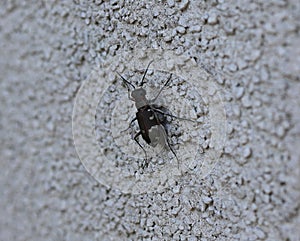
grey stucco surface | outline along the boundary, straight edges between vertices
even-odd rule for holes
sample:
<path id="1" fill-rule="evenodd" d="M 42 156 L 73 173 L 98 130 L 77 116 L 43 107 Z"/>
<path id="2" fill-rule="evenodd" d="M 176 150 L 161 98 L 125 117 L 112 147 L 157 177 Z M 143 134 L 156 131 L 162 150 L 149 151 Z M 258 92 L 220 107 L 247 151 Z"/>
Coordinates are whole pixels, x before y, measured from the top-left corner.
<path id="1" fill-rule="evenodd" d="M 300 214 L 300 97 L 300 49 L 299 45 L 300 5 L 298 0 L 283 1 L 176 1 L 172 0 L 162 1 L 82 1 L 78 0 L 54 1 L 5 1 L 0 7 L 0 133 L 1 137 L 0 154 L 1 158 L 0 179 L 0 240 L 6 241 L 37 240 L 246 240 L 300 240 Z M 72 112 L 76 95 L 81 85 L 93 69 L 100 69 L 103 64 L 116 59 L 125 51 L 130 53 L 135 48 L 170 50 L 179 56 L 188 55 L 200 66 L 204 66 L 216 76 L 215 83 L 220 90 L 226 114 L 226 140 L 219 161 L 206 177 L 199 179 L 187 176 L 162 191 L 143 194 L 125 194 L 113 188 L 103 186 L 90 176 L 81 164 L 74 147 L 72 131 Z"/>

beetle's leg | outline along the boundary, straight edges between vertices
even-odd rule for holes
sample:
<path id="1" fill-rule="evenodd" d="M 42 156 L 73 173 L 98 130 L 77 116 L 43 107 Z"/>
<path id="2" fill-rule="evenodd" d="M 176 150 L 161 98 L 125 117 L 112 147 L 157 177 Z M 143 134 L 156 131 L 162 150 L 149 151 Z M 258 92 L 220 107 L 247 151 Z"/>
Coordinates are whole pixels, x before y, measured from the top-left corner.
<path id="1" fill-rule="evenodd" d="M 148 164 L 147 159 L 148 161 L 147 157 L 147 154 L 145 149 L 144 148 L 139 142 L 137 138 L 138 138 L 138 135 L 139 137 L 142 133 L 140 130 L 134 137 L 134 139 L 139 146 L 141 147 L 144 152 L 145 156 L 145 165 L 147 168 Z"/>
<path id="2" fill-rule="evenodd" d="M 193 122 L 197 122 L 196 120 L 192 120 L 187 118 L 180 117 L 167 113 L 155 108 L 151 107 L 153 111 L 157 112 L 161 114 L 169 116 L 173 118 L 179 119 L 180 120 L 184 120 Z"/>
<path id="3" fill-rule="evenodd" d="M 169 83 L 172 77 L 172 74 L 170 74 L 170 76 L 166 82 L 165 82 L 163 86 L 159 91 L 155 98 L 150 101 L 152 103 L 154 103 L 159 96 L 162 91 Z"/>
<path id="4" fill-rule="evenodd" d="M 135 119 L 132 119 L 127 129 L 124 130 L 119 133 L 124 133 L 125 132 L 131 128 L 132 128 L 132 126 L 133 122 L 137 120 L 137 117 L 133 118 Z"/>
<path id="5" fill-rule="evenodd" d="M 166 141 L 169 148 L 174 155 L 177 161 L 177 164 L 179 168 L 179 160 L 175 152 L 171 146 L 169 142 L 168 138 L 166 138 Z"/>

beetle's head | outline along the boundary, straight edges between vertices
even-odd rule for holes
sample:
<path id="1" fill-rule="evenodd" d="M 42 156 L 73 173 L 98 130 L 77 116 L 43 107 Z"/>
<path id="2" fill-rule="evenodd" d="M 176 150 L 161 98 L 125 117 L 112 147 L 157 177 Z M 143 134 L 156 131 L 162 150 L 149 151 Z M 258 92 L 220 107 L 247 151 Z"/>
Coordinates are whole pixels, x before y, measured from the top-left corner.
<path id="1" fill-rule="evenodd" d="M 137 108 L 144 106 L 147 104 L 146 94 L 146 90 L 142 88 L 136 88 L 138 89 L 134 89 L 131 93 L 131 96 L 133 99 L 135 103 Z"/>
<path id="2" fill-rule="evenodd" d="M 145 89 L 141 88 L 139 88 L 134 90 L 133 90 L 131 94 L 131 96 L 135 101 L 139 101 L 143 99 L 145 99 L 146 92 Z"/>
<path id="3" fill-rule="evenodd" d="M 150 61 L 143 75 L 141 82 L 138 86 L 140 88 L 136 88 L 136 86 L 131 83 L 124 78 L 121 74 L 117 72 L 117 74 L 121 77 L 123 81 L 126 85 L 128 91 L 129 99 L 133 100 L 134 101 L 137 108 L 143 107 L 144 106 L 148 104 L 148 102 L 146 98 L 146 90 L 142 88 L 145 82 L 145 77 L 147 73 L 149 67 L 152 62 L 153 61 Z M 130 90 L 132 86 L 133 90 L 131 93 Z"/>

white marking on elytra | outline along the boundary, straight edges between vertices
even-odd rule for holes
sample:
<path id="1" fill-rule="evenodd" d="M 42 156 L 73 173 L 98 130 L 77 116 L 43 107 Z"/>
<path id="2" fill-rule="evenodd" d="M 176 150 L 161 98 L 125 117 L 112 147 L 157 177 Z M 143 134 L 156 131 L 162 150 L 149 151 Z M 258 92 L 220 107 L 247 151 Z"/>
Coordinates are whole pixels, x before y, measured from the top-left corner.
<path id="1" fill-rule="evenodd" d="M 151 140 L 150 146 L 151 145 L 152 147 L 156 147 L 158 144 L 167 148 L 168 146 L 167 139 L 167 135 L 165 130 L 163 126 L 161 125 L 154 125 L 156 126 L 152 126 L 149 130 L 149 136 Z"/>

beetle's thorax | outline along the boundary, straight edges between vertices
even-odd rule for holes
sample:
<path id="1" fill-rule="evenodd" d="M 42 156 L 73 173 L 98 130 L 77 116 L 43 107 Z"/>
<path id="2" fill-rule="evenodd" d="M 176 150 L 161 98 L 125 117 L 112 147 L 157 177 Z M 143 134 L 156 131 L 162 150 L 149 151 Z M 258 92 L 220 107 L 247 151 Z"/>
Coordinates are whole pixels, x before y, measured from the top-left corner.
<path id="1" fill-rule="evenodd" d="M 140 88 L 133 90 L 131 94 L 131 96 L 133 99 L 135 103 L 136 108 L 138 109 L 149 104 L 149 103 L 146 97 L 146 93 L 145 89 L 141 88 Z"/>

